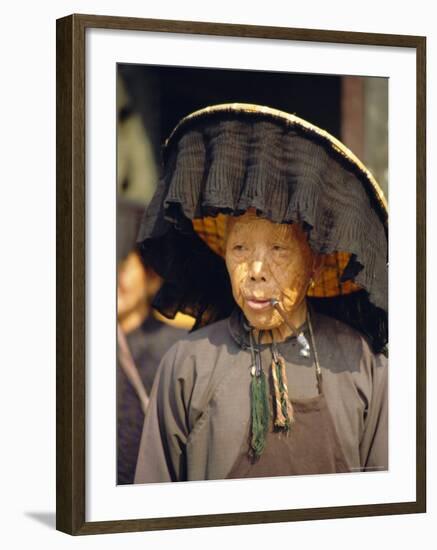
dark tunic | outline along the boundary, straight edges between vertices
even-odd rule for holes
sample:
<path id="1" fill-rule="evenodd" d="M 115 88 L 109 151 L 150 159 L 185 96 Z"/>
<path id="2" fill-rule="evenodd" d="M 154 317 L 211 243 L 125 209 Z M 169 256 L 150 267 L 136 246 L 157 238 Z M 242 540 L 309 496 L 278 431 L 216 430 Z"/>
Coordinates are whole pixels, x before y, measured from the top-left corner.
<path id="1" fill-rule="evenodd" d="M 137 394 L 120 365 L 117 365 L 117 484 L 130 484 L 134 482 L 135 469 L 143 424 L 144 416 L 140 401 Z M 126 335 L 128 345 L 143 384 L 148 394 L 150 394 L 154 378 L 162 357 L 175 342 L 186 334 L 186 331 L 162 323 L 150 315 L 139 327 Z"/>
<path id="2" fill-rule="evenodd" d="M 251 355 L 245 344 L 245 334 L 238 320 L 237 314 L 226 320 L 220 321 L 195 332 L 171 348 L 162 361 L 153 387 L 149 409 L 145 420 L 135 478 L 135 483 L 213 479 L 224 479 L 228 477 L 245 477 L 241 458 L 245 456 L 250 428 L 250 407 Z M 292 337 L 277 346 L 286 361 L 289 394 L 292 401 L 315 402 L 318 421 L 328 422 L 335 440 L 331 462 L 335 465 L 328 468 L 320 455 L 326 447 L 308 445 L 311 438 L 302 424 L 297 428 L 304 437 L 299 445 L 299 435 L 292 441 L 299 464 L 312 464 L 306 471 L 295 470 L 289 451 L 287 460 L 273 464 L 269 461 L 263 475 L 289 475 L 293 473 L 324 473 L 331 471 L 383 470 L 388 468 L 387 397 L 387 359 L 381 354 L 373 354 L 364 338 L 349 326 L 321 314 L 312 316 L 314 333 L 323 379 L 323 400 L 319 396 L 313 357 L 300 357 L 296 339 Z M 266 374 L 271 361 L 270 346 L 264 345 L 261 354 Z M 310 427 L 315 442 L 318 434 Z M 274 437 L 281 434 L 270 434 L 267 443 Z M 288 437 L 293 438 L 293 430 Z"/>

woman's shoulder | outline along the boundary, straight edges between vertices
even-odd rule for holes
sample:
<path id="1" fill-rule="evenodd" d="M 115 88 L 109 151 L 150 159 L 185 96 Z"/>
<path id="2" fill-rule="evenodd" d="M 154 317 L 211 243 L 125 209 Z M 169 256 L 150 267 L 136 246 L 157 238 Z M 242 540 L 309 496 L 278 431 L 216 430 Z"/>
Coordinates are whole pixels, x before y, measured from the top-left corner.
<path id="1" fill-rule="evenodd" d="M 328 315 L 320 313 L 315 313 L 313 322 L 315 332 L 319 337 L 327 351 L 332 355 L 342 357 L 354 358 L 362 360 L 375 361 L 379 363 L 386 363 L 386 358 L 382 353 L 378 353 L 374 351 L 368 338 L 360 331 L 348 324 Z"/>
<path id="2" fill-rule="evenodd" d="M 223 319 L 196 330 L 190 333 L 186 334 L 170 347 L 163 358 L 162 363 L 168 364 L 172 364 L 174 369 L 180 374 L 187 369 L 191 371 L 200 369 L 205 373 L 213 368 L 217 361 L 219 356 L 223 354 L 235 353 L 235 343 L 232 339 L 229 332 L 227 319 Z"/>
<path id="3" fill-rule="evenodd" d="M 232 340 L 228 328 L 228 319 L 223 319 L 207 325 L 184 335 L 176 344 L 180 352 L 192 354 L 197 352 L 201 352 L 205 350 L 211 352 L 212 349 L 223 346 L 228 346 Z"/>
<path id="4" fill-rule="evenodd" d="M 314 326 L 319 330 L 331 335 L 336 335 L 350 339 L 357 340 L 362 337 L 361 333 L 350 325 L 336 318 L 326 314 L 318 312 L 312 312 L 311 319 Z"/>

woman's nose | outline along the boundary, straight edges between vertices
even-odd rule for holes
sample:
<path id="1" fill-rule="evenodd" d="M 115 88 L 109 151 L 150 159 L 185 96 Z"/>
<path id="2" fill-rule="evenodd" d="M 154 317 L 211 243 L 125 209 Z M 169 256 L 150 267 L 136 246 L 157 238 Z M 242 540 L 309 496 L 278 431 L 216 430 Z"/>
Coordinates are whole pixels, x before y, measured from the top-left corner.
<path id="1" fill-rule="evenodd" d="M 250 262 L 249 275 L 251 282 L 266 282 L 267 278 L 267 267 L 265 261 L 262 259 L 257 259 Z"/>

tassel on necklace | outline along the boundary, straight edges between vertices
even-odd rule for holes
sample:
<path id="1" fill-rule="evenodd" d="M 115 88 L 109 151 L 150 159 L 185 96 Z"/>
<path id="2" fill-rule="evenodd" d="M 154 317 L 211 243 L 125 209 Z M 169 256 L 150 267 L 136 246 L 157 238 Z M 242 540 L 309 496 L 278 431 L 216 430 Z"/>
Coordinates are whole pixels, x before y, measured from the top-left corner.
<path id="1" fill-rule="evenodd" d="M 274 405 L 275 413 L 274 426 L 285 431 L 289 430 L 294 421 L 294 412 L 288 393 L 288 384 L 286 372 L 286 367 L 284 358 L 279 353 L 272 335 L 272 360 L 271 367 L 275 400 Z"/>
<path id="2" fill-rule="evenodd" d="M 250 332 L 250 348 L 252 356 L 252 360 L 251 373 L 252 377 L 251 384 L 251 420 L 252 424 L 251 431 L 251 450 L 254 457 L 257 458 L 261 455 L 265 447 L 266 439 L 269 423 L 269 404 L 267 382 L 265 374 L 262 367 L 260 353 L 259 349 L 255 349 L 253 341 L 252 332 Z"/>

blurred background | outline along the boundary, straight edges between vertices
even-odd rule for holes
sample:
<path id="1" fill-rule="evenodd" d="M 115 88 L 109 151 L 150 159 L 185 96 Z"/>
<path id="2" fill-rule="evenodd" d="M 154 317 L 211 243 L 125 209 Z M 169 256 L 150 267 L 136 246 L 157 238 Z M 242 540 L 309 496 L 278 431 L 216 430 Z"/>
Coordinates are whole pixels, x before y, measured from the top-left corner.
<path id="1" fill-rule="evenodd" d="M 143 423 L 156 370 L 163 355 L 172 344 L 184 336 L 194 323 L 191 318 L 178 314 L 174 320 L 164 319 L 151 305 L 163 281 L 150 267 L 144 264 L 136 248 L 136 239 L 143 211 L 153 196 L 161 171 L 161 146 L 181 118 L 198 109 L 215 104 L 231 102 L 257 103 L 293 113 L 326 130 L 339 139 L 359 157 L 374 175 L 388 197 L 388 80 L 383 78 L 279 73 L 262 71 L 226 70 L 117 64 L 117 302 L 118 324 L 117 383 L 117 485 L 133 483 Z"/>

